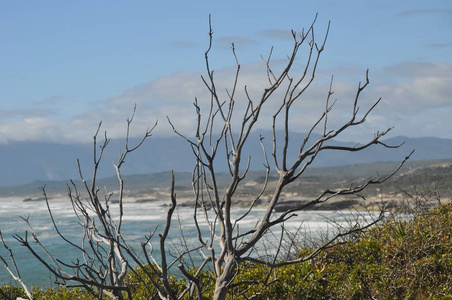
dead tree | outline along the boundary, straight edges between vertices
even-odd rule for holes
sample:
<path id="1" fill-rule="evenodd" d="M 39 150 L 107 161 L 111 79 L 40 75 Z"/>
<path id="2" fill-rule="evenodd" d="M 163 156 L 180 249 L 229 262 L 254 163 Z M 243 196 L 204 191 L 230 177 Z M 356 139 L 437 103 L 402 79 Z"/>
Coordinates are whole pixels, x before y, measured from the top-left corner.
<path id="1" fill-rule="evenodd" d="M 213 40 L 213 30 L 209 32 L 210 40 L 209 47 L 205 53 L 206 77 L 201 77 L 212 99 L 205 115 L 197 101 L 194 102 L 197 120 L 196 136 L 192 139 L 182 134 L 171 124 L 175 132 L 189 143 L 196 159 L 196 166 L 193 173 L 193 189 L 197 205 L 193 215 L 198 231 L 198 237 L 205 263 L 211 262 L 215 281 L 215 290 L 214 299 L 225 299 L 230 288 L 252 283 L 248 282 L 233 282 L 239 270 L 239 265 L 247 261 L 265 265 L 271 269 L 308 260 L 332 245 L 341 237 L 363 229 L 361 225 L 337 236 L 314 251 L 309 256 L 280 262 L 276 257 L 267 260 L 249 255 L 270 230 L 290 219 L 295 213 L 338 196 L 358 194 L 370 185 L 382 183 L 394 174 L 369 180 L 364 183 L 336 190 L 327 189 L 314 200 L 289 209 L 276 217 L 273 210 L 281 199 L 284 188 L 299 178 L 322 151 L 360 151 L 374 145 L 392 148 L 380 140 L 391 128 L 378 132 L 367 142 L 350 147 L 336 146 L 328 143 L 348 129 L 362 124 L 381 100 L 376 100 L 367 111 L 359 114 L 359 99 L 362 92 L 369 85 L 368 72 L 363 84 L 359 84 L 354 98 L 351 102 L 350 119 L 337 128 L 333 129 L 329 127 L 328 118 L 336 102 L 331 100 L 333 94 L 331 81 L 330 88 L 326 95 L 324 110 L 309 130 L 303 140 L 289 141 L 291 110 L 295 103 L 301 101 L 302 97 L 313 82 L 319 60 L 327 39 L 329 26 L 322 41 L 318 45 L 314 31 L 315 19 L 309 28 L 299 34 L 292 31 L 293 41 L 293 48 L 285 66 L 279 74 L 273 71 L 271 64 L 271 52 L 265 63 L 268 83 L 259 98 L 252 97 L 245 86 L 243 92 L 244 97 L 240 98 L 238 85 L 241 68 L 232 43 L 232 53 L 237 63 L 234 83 L 227 93 L 227 98 L 222 98 L 219 92 L 209 58 Z M 231 215 L 236 204 L 237 192 L 249 170 L 250 158 L 244 156 L 244 151 L 249 141 L 251 132 L 255 128 L 264 107 L 269 106 L 277 92 L 280 105 L 275 109 L 272 120 L 272 143 L 271 160 L 279 178 L 276 184 L 268 191 L 269 174 L 271 169 L 261 137 L 261 142 L 265 159 L 266 177 L 261 190 L 251 201 L 245 214 L 235 219 Z M 247 232 L 240 232 L 238 222 L 246 217 L 263 195 L 269 191 L 272 196 L 254 229 Z M 220 151 L 226 149 L 226 158 L 229 169 L 230 179 L 226 189 L 222 189 L 218 181 L 216 168 L 223 158 Z M 291 76 L 292 69 L 302 49 L 306 50 L 304 68 L 298 76 Z M 199 219 L 201 215 L 209 229 L 209 236 L 203 236 Z M 290 160 L 288 153 L 289 146 L 300 150 L 295 160 Z M 236 111 L 236 104 L 240 101 L 247 101 L 244 111 Z M 311 135 L 316 131 L 320 132 L 321 138 L 311 141 Z M 234 118 L 239 113 L 238 130 L 233 129 Z M 282 124 L 282 134 L 277 130 L 278 124 Z M 378 219 L 364 226 L 372 226 Z"/>
<path id="2" fill-rule="evenodd" d="M 78 219 L 83 238 L 79 244 L 70 240 L 61 233 L 56 222 L 44 186 L 42 190 L 53 226 L 60 237 L 65 243 L 67 247 L 72 247 L 78 250 L 80 258 L 71 258 L 69 262 L 64 262 L 48 251 L 41 241 L 27 218 L 21 217 L 29 225 L 30 233 L 26 232 L 23 236 L 17 234 L 13 237 L 23 246 L 55 276 L 57 284 L 72 287 L 80 286 L 86 289 L 101 299 L 104 295 L 114 299 L 124 299 L 124 294 L 131 298 L 130 290 L 123 281 L 130 268 L 127 253 L 131 248 L 122 235 L 124 186 L 120 170 L 128 155 L 140 147 L 145 140 L 150 137 L 155 126 L 147 130 L 139 143 L 132 148 L 129 144 L 129 134 L 130 126 L 133 120 L 134 113 L 131 118 L 127 120 L 127 132 L 125 142 L 125 149 L 120 155 L 118 161 L 114 163 L 118 180 L 119 190 L 115 198 L 119 206 L 112 210 L 111 205 L 113 193 L 106 191 L 102 193 L 97 184 L 97 172 L 105 149 L 109 142 L 106 133 L 104 141 L 98 146 L 98 136 L 101 126 L 101 122 L 93 138 L 93 173 L 90 182 L 85 179 L 79 161 L 77 160 L 80 178 L 83 186 L 80 191 L 73 180 L 67 187 L 69 198 L 75 214 Z M 33 247 L 31 241 L 37 244 L 37 248 Z M 114 216 L 114 210 L 118 213 Z"/>
<path id="3" fill-rule="evenodd" d="M 6 245 L 2 234 L 0 230 L 0 239 L 2 244 L 4 248 L 8 251 L 12 267 L 10 266 L 4 257 L 0 255 L 0 259 L 2 262 L 4 267 L 15 281 L 16 281 L 20 284 L 28 298 L 31 300 L 33 300 L 33 297 L 26 284 L 22 279 L 20 273 L 20 272 L 17 266 L 12 249 Z M 2 295 L 6 298 L 8 296 L 6 295 Z"/>
<path id="4" fill-rule="evenodd" d="M 193 218 L 197 234 L 197 244 L 192 246 L 184 244 L 177 255 L 168 255 L 168 240 L 177 203 L 174 185 L 174 175 L 171 184 L 171 204 L 167 213 L 165 227 L 158 233 L 150 227 L 150 233 L 141 243 L 139 253 L 122 234 L 124 185 L 121 174 L 121 168 L 127 155 L 137 149 L 151 134 L 153 128 L 146 131 L 140 143 L 132 148 L 129 144 L 129 129 L 134 116 L 128 120 L 125 149 L 115 166 L 119 187 L 117 206 L 112 203 L 112 193 L 102 191 L 96 186 L 97 170 L 109 141 L 106 136 L 97 154 L 97 139 L 100 125 L 94 137 L 94 166 L 90 184 L 85 179 L 79 166 L 83 194 L 74 182 L 68 185 L 68 195 L 79 221 L 83 235 L 81 243 L 74 243 L 61 234 L 55 221 L 48 201 L 48 209 L 55 229 L 68 246 L 76 248 L 81 254 L 81 259 L 69 263 L 57 259 L 42 246 L 30 223 L 31 237 L 46 255 L 39 254 L 29 240 L 29 234 L 14 237 L 56 276 L 58 283 L 73 286 L 82 286 L 100 298 L 105 295 L 113 299 L 132 298 L 132 289 L 125 280 L 127 272 L 135 274 L 141 283 L 145 283 L 149 298 L 173 299 L 192 298 L 202 299 L 208 284 L 214 284 L 214 299 L 234 298 L 233 290 L 239 294 L 246 291 L 247 286 L 255 284 L 268 284 L 272 279 L 270 271 L 281 266 L 307 261 L 333 245 L 343 237 L 367 228 L 380 220 L 381 216 L 365 224 L 359 224 L 331 238 L 308 256 L 282 260 L 278 257 L 284 237 L 284 229 L 280 234 L 274 257 L 252 255 L 260 243 L 272 230 L 274 235 L 277 228 L 284 228 L 284 222 L 294 217 L 296 212 L 327 201 L 335 197 L 347 195 L 357 195 L 370 185 L 380 184 L 390 178 L 394 173 L 335 190 L 326 189 L 313 200 L 291 208 L 279 214 L 274 213 L 276 205 L 282 200 L 284 189 L 299 178 L 313 162 L 319 154 L 328 151 L 360 151 L 374 145 L 392 148 L 380 140 L 392 129 L 374 133 L 372 138 L 364 143 L 349 147 L 335 145 L 330 142 L 347 130 L 362 124 L 379 103 L 379 98 L 364 112 L 359 111 L 359 97 L 369 83 L 367 71 L 364 83 L 360 83 L 350 104 L 350 117 L 341 125 L 332 129 L 328 121 L 336 102 L 332 100 L 332 81 L 326 94 L 324 109 L 302 140 L 293 140 L 289 138 L 292 109 L 313 83 L 319 60 L 328 36 L 328 30 L 319 45 L 314 34 L 315 19 L 308 29 L 298 34 L 292 31 L 293 47 L 285 65 L 278 74 L 271 66 L 271 55 L 264 61 L 268 83 L 258 98 L 250 94 L 245 86 L 242 92 L 239 86 L 240 66 L 233 46 L 232 53 L 237 63 L 234 82 L 225 99 L 219 93 L 209 57 L 213 41 L 213 33 L 209 22 L 209 47 L 205 53 L 206 75 L 202 79 L 210 96 L 210 103 L 205 114 L 202 106 L 195 100 L 194 104 L 197 120 L 195 137 L 191 138 L 180 133 L 168 119 L 175 132 L 188 142 L 195 159 L 192 184 L 195 203 Z M 278 104 L 271 119 L 272 139 L 270 156 L 261 137 L 265 179 L 258 193 L 250 199 L 245 213 L 238 217 L 232 216 L 238 199 L 237 192 L 242 186 L 250 168 L 250 158 L 245 157 L 245 149 L 250 142 L 250 135 L 267 107 L 272 107 L 276 100 Z M 235 280 L 242 264 L 250 262 L 267 266 L 270 272 L 265 280 L 243 281 Z M 252 217 L 257 223 L 253 229 L 245 232 L 240 231 L 240 221 L 250 217 L 264 195 L 271 195 L 262 214 L 254 213 Z M 229 181 L 224 189 L 218 179 L 217 166 L 225 161 L 228 166 Z M 172 266 L 177 266 L 181 274 L 186 277 L 187 283 L 176 288 L 172 282 L 171 271 Z M 302 49 L 306 51 L 304 67 L 297 76 L 292 76 L 294 65 Z M 269 184 L 271 171 L 276 171 L 278 178 L 276 183 Z M 201 261 L 197 263 L 188 263 L 192 255 L 198 255 Z M 294 147 L 298 150 L 295 158 L 289 157 L 289 149 Z M 211 280 L 200 279 L 207 269 L 211 274 Z M 235 105 L 240 101 L 245 101 L 244 109 L 239 111 Z M 159 248 L 160 257 L 154 255 L 154 246 Z M 320 133 L 320 138 L 313 140 L 314 132 Z M 112 213 L 114 209 L 118 211 L 117 216 Z M 233 123 L 237 125 L 238 129 L 233 128 Z"/>

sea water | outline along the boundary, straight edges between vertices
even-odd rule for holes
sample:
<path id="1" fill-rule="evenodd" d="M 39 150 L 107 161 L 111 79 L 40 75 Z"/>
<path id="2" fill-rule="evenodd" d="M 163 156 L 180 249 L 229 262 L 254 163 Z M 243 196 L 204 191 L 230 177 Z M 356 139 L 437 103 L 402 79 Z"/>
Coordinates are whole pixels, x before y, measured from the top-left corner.
<path id="1" fill-rule="evenodd" d="M 45 201 L 36 201 L 24 202 L 20 200 L 9 201 L 0 199 L 0 228 L 7 246 L 12 249 L 21 277 L 28 286 L 38 286 L 45 288 L 52 286 L 55 280 L 49 271 L 24 247 L 15 239 L 14 235 L 24 236 L 28 232 L 28 240 L 33 248 L 41 255 L 45 255 L 33 241 L 30 228 L 22 218 L 28 218 L 29 222 L 40 241 L 53 256 L 65 262 L 70 262 L 81 255 L 75 248 L 69 246 L 58 234 L 53 225 Z M 154 244 L 153 254 L 159 259 L 158 234 L 164 230 L 168 207 L 165 202 L 148 202 L 144 203 L 126 202 L 124 208 L 122 234 L 131 241 L 130 244 L 140 252 L 140 243 L 153 232 L 157 233 L 152 240 Z M 284 223 L 284 229 L 290 232 L 296 232 L 302 225 L 312 233 L 318 234 L 327 230 L 331 220 L 340 225 L 345 223 L 352 213 L 332 211 L 303 211 Z M 183 235 L 186 243 L 193 245 L 197 244 L 196 227 L 193 221 L 194 208 L 186 207 L 179 207 L 174 213 L 170 233 L 168 239 L 168 247 L 169 251 L 177 252 Z M 75 214 L 71 204 L 68 200 L 51 200 L 50 205 L 56 225 L 61 233 L 72 242 L 80 246 L 83 231 Z M 243 233 L 253 229 L 265 211 L 264 209 L 255 209 L 239 222 L 238 231 Z M 7 284 L 17 284 L 2 265 L 0 269 L 0 285 Z M 279 226 L 261 248 L 271 252 L 275 245 L 271 241 L 272 236 L 276 240 L 281 230 Z M 12 269 L 13 265 L 5 248 L 0 245 L 0 253 Z M 198 221 L 205 235 L 208 229 L 207 224 L 202 215 L 198 215 Z M 248 210 L 242 209 L 234 209 L 232 220 L 238 219 Z M 114 219 L 117 220 L 118 212 L 117 204 L 110 204 Z"/>

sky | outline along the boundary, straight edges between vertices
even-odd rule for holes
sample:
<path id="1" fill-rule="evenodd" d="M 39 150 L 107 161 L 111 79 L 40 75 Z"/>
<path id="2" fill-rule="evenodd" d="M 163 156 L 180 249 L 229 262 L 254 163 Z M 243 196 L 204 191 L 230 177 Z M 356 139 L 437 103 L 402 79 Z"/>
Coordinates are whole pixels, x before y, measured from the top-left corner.
<path id="1" fill-rule="evenodd" d="M 267 57 L 273 46 L 272 65 L 277 71 L 286 62 L 294 44 L 289 31 L 307 29 L 318 14 L 314 27 L 316 42 L 321 44 L 330 22 L 327 42 L 319 62 L 314 83 L 294 108 L 291 130 L 305 132 L 322 111 L 332 75 L 334 96 L 338 101 L 331 113 L 330 129 L 334 129 L 349 118 L 358 83 L 364 80 L 368 68 L 370 83 L 361 98 L 361 113 L 378 99 L 383 99 L 363 125 L 342 136 L 341 140 L 368 140 L 375 132 L 394 126 L 391 136 L 452 138 L 452 1 L 447 0 L 315 1 L 154 1 L 150 0 L 122 1 L 1 0 L 0 5 L 0 143 L 19 141 L 33 141 L 67 143 L 90 142 L 100 120 L 109 137 L 121 137 L 125 134 L 126 120 L 138 105 L 131 134 L 138 135 L 158 120 L 155 135 L 172 135 L 167 116 L 179 130 L 187 134 L 193 133 L 197 118 L 192 104 L 196 97 L 206 112 L 210 96 L 201 79 L 206 71 L 204 54 L 209 44 L 209 14 L 214 32 L 213 44 L 210 54 L 210 67 L 215 70 L 219 91 L 233 86 L 236 62 L 230 48 L 232 41 L 241 67 L 236 112 L 240 116 L 245 102 L 244 85 L 248 86 L 255 99 L 266 87 L 265 70 L 261 57 Z M 281 100 L 275 99 L 263 111 L 262 129 L 270 129 L 268 119 Z M 291 73 L 295 77 L 300 76 L 306 58 L 304 47 Z"/>

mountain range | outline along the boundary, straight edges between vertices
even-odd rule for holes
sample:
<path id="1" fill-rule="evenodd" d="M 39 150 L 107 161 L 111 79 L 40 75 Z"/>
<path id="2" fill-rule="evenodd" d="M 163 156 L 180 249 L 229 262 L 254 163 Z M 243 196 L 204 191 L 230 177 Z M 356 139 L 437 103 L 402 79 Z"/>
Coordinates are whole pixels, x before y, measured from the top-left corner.
<path id="1" fill-rule="evenodd" d="M 0 144 L 0 186 L 6 186 L 21 185 L 35 180 L 48 181 L 79 179 L 79 174 L 76 160 L 79 160 L 83 175 L 87 180 L 92 176 L 93 154 L 93 145 L 88 143 L 84 144 L 63 144 L 43 142 L 12 142 L 5 144 Z M 452 140 L 432 137 L 418 138 L 411 138 L 400 136 L 383 140 L 384 143 L 391 145 L 403 145 L 396 149 L 390 149 L 377 145 L 363 151 L 353 152 L 336 151 L 322 152 L 316 159 L 313 167 L 337 166 L 364 163 L 401 161 L 414 149 L 412 160 L 431 160 L 452 158 Z M 194 157 L 189 144 L 178 136 L 170 137 L 152 137 L 143 144 L 139 149 L 128 156 L 122 170 L 124 175 L 157 173 L 172 170 L 179 172 L 190 172 L 194 165 Z M 271 132 L 261 132 L 250 135 L 245 161 L 251 156 L 250 169 L 255 170 L 263 169 L 263 165 L 265 161 L 262 148 L 259 142 L 259 135 L 265 137 L 264 142 L 267 149 L 267 155 L 271 155 Z M 115 171 L 111 161 L 117 161 L 120 152 L 124 147 L 124 140 L 114 139 L 109 144 L 105 152 L 98 173 L 99 178 L 114 176 Z M 294 143 L 302 141 L 305 135 L 298 133 L 291 133 L 291 146 L 289 152 L 289 160 L 296 157 L 298 146 Z M 352 142 L 334 142 L 335 145 L 346 146 L 352 146 L 356 144 Z M 224 164 L 217 166 L 218 171 L 226 171 L 226 161 L 222 160 Z M 139 139 L 130 139 L 130 145 L 135 145 Z M 312 141 L 319 137 L 312 135 Z"/>

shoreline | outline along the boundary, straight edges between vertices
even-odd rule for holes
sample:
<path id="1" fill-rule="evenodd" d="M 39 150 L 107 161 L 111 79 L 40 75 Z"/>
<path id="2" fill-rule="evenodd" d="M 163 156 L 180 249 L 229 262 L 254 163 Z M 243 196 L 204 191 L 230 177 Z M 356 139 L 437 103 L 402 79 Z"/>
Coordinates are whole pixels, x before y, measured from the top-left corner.
<path id="1" fill-rule="evenodd" d="M 298 192 L 287 192 L 282 194 L 281 198 L 274 210 L 276 212 L 283 212 L 304 205 L 308 206 L 301 211 L 317 211 L 321 210 L 338 211 L 345 211 L 350 210 L 361 211 L 365 210 L 374 211 L 380 211 L 382 207 L 392 210 L 400 211 L 401 209 L 408 208 L 415 203 L 407 203 L 407 198 L 399 194 L 373 194 L 366 197 L 352 196 L 338 196 L 314 205 L 308 205 L 312 201 L 317 197 Z M 169 188 L 151 188 L 144 190 L 124 190 L 123 203 L 130 203 L 139 204 L 154 203 L 160 206 L 169 206 L 171 202 L 171 193 Z M 43 193 L 35 193 L 31 195 L 25 193 L 22 195 L 0 196 L 0 202 L 35 203 L 45 203 L 45 199 Z M 195 202 L 193 192 L 190 188 L 177 188 L 176 192 L 177 207 L 195 207 Z M 248 208 L 254 199 L 251 194 L 245 191 L 239 191 L 237 196 L 234 199 L 233 207 L 238 209 L 243 208 Z M 69 196 L 65 193 L 46 193 L 50 203 L 61 203 L 66 201 L 70 203 Z M 254 208 L 266 209 L 271 199 L 270 194 L 263 194 L 255 204 Z M 113 190 L 109 203 L 113 205 L 119 202 L 118 196 L 119 190 Z M 87 197 L 86 192 L 79 195 L 82 199 Z M 446 196 L 442 204 L 450 202 Z M 428 203 L 427 208 L 429 207 L 439 203 Z M 103 195 L 99 195 L 100 199 L 104 199 Z"/>
<path id="2" fill-rule="evenodd" d="M 374 197 L 369 197 L 368 202 L 361 199 L 345 199 L 343 198 L 331 199 L 325 202 L 312 205 L 307 204 L 314 199 L 309 199 L 291 198 L 281 199 L 274 209 L 275 212 L 282 212 L 304 205 L 309 205 L 300 211 L 343 211 L 356 210 L 360 211 L 364 210 L 375 211 L 379 211 L 382 206 L 398 209 L 402 208 L 406 206 L 404 199 L 381 200 L 381 198 L 375 199 L 371 199 Z M 142 197 L 136 197 L 128 196 L 123 198 L 123 203 L 144 204 L 148 204 L 152 203 L 164 207 L 168 207 L 171 203 L 169 195 L 164 195 L 167 197 L 157 197 L 150 194 Z M 45 203 L 45 198 L 36 196 L 32 197 L 21 197 L 16 196 L 12 197 L 0 197 L 0 203 L 11 202 L 15 202 L 24 204 L 29 203 Z M 187 207 L 194 208 L 195 202 L 191 197 L 177 197 L 177 207 Z M 61 203 L 66 202 L 70 203 L 68 195 L 60 195 L 48 196 L 49 203 Z M 234 208 L 241 209 L 249 207 L 251 201 L 241 198 L 237 198 Z M 260 200 L 255 204 L 254 208 L 259 209 L 265 209 L 268 205 L 268 201 Z M 112 198 L 109 202 L 111 206 L 119 203 L 119 200 Z"/>

